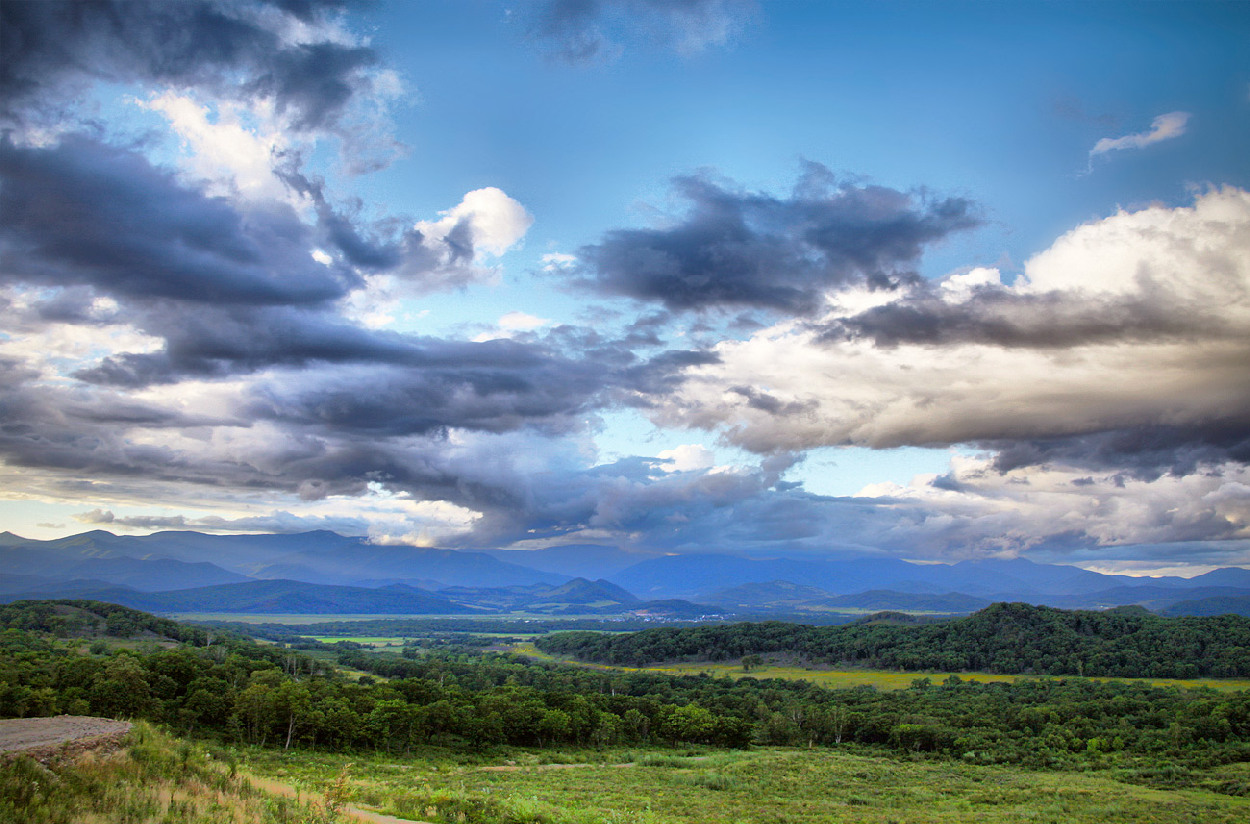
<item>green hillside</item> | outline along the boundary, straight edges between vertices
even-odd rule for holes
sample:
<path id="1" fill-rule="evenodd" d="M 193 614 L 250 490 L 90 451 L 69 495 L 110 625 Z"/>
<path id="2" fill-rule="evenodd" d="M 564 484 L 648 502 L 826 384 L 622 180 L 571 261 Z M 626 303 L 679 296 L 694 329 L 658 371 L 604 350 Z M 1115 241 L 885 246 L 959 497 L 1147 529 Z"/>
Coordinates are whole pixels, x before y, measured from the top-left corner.
<path id="1" fill-rule="evenodd" d="M 1138 608 L 1120 608 L 1103 612 L 1069 611 L 1024 604 L 997 603 L 964 619 L 910 626 L 879 622 L 827 627 L 771 622 L 649 629 L 627 635 L 584 632 L 554 633 L 535 642 L 541 651 L 617 665 L 639 666 L 662 661 L 698 660 L 721 661 L 759 653 L 786 652 L 813 662 L 832 665 L 911 670 L 968 671 L 1014 674 L 1184 678 L 1203 677 L 1242 677 L 1250 675 L 1250 618 L 1230 615 L 1164 618 Z"/>

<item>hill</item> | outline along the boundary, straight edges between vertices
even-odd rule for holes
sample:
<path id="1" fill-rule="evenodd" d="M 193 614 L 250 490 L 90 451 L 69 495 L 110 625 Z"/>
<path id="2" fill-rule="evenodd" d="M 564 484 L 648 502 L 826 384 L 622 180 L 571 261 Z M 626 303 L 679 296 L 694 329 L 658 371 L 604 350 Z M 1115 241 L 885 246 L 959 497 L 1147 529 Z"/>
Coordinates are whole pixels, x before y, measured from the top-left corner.
<path id="1" fill-rule="evenodd" d="M 8 533 L 0 545 L 0 576 L 25 575 L 46 579 L 47 584 L 60 584 L 77 579 L 90 579 L 150 592 L 192 588 L 260 579 L 284 579 L 331 585 L 385 584 L 419 580 L 446 586 L 492 587 L 535 584 L 558 585 L 570 578 L 499 560 L 483 552 L 403 546 L 376 546 L 361 538 L 320 531 L 293 534 L 247 535 L 211 535 L 188 531 L 155 533 L 147 536 L 118 536 L 99 529 L 51 541 L 28 540 Z"/>
<path id="2" fill-rule="evenodd" d="M 1176 601 L 1160 610 L 1160 614 L 1170 616 L 1206 616 L 1231 615 L 1250 616 L 1250 596 L 1213 596 L 1198 599 Z"/>
<path id="3" fill-rule="evenodd" d="M 964 614 L 996 601 L 1020 601 L 1069 609 L 1099 609 L 1137 603 L 1158 611 L 1181 601 L 1250 597 L 1250 570 L 1223 568 L 1193 578 L 1104 575 L 1070 566 L 1039 564 L 1024 559 L 967 561 L 951 565 L 914 563 L 883 557 L 827 558 L 812 554 L 762 558 L 725 554 L 661 554 L 591 544 L 561 546 L 538 550 L 473 550 L 381 545 L 327 531 L 261 535 L 212 535 L 190 531 L 163 532 L 145 536 L 121 536 L 94 530 L 51 541 L 33 541 L 8 533 L 0 534 L 0 598 L 94 597 L 163 610 L 173 591 L 261 581 L 285 581 L 376 590 L 378 594 L 361 600 L 390 605 L 404 590 L 387 590 L 397 585 L 479 610 L 528 609 L 547 614 L 631 612 L 662 600 L 715 606 L 696 609 L 676 605 L 670 614 L 695 615 L 721 611 L 766 618 L 811 615 L 813 620 L 838 620 L 838 613 L 885 610 Z M 305 611 L 298 599 L 286 597 L 282 609 Z M 542 594 L 572 582 L 574 587 L 564 594 Z M 599 589 L 593 596 L 581 590 L 590 585 Z M 143 600 L 135 592 L 162 596 Z"/>
<path id="4" fill-rule="evenodd" d="M 171 613 L 200 612 L 210 613 L 311 614 L 473 614 L 480 611 L 423 591 L 400 585 L 373 589 L 312 584 L 296 581 L 275 580 L 271 581 L 254 581 L 157 593 L 144 593 L 128 589 L 116 588 L 79 591 L 78 597 L 120 604 L 148 612 Z"/>
<path id="5" fill-rule="evenodd" d="M 873 624 L 824 627 L 776 622 L 728 624 L 678 628 L 660 628 L 613 635 L 583 632 L 555 633 L 538 639 L 535 644 L 544 651 L 617 665 L 641 666 L 661 661 L 738 659 L 744 655 L 783 651 L 819 664 L 912 670 L 973 671 L 1015 674 L 1086 675 L 1189 678 L 1203 676 L 1230 677 L 1250 675 L 1250 619 L 1234 616 L 1198 618 L 1163 618 L 1136 610 L 1100 612 L 1068 611 L 1019 603 L 996 603 L 966 618 L 919 626 L 900 626 Z"/>

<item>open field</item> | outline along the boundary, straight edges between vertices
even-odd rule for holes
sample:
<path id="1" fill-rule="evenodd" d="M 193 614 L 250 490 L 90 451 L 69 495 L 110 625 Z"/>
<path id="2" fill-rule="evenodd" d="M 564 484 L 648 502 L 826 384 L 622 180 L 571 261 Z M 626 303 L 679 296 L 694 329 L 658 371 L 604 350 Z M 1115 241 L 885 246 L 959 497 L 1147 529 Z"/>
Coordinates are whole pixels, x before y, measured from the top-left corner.
<path id="1" fill-rule="evenodd" d="M 332 643 L 344 641 L 375 647 L 396 646 L 402 646 L 405 640 L 409 640 L 412 636 L 346 636 L 324 635 L 311 635 L 306 637 L 325 643 Z"/>
<path id="2" fill-rule="evenodd" d="M 520 821 L 556 824 L 692 824 L 860 822 L 867 824 L 917 824 L 1023 822 L 1066 824 L 1073 822 L 1199 822 L 1213 824 L 1250 820 L 1250 800 L 1201 790 L 1163 791 L 1119 782 L 1109 773 L 1051 773 L 933 761 L 908 761 L 830 750 L 761 749 L 752 751 L 715 751 L 695 757 L 680 757 L 671 751 L 588 753 L 554 764 L 536 754 L 512 753 L 500 763 L 442 763 L 399 757 L 352 757 L 252 751 L 239 752 L 251 773 L 302 786 L 322 786 L 347 768 L 352 801 L 401 817 L 483 824 Z"/>
<path id="3" fill-rule="evenodd" d="M 985 682 L 1025 680 L 1040 677 L 1029 675 L 1002 675 L 982 673 L 969 673 L 863 670 L 830 670 L 810 669 L 798 666 L 758 666 L 745 673 L 740 664 L 721 662 L 693 662 L 659 665 L 639 668 L 611 666 L 549 655 L 539 650 L 530 643 L 514 645 L 513 651 L 534 659 L 566 663 L 595 669 L 685 675 L 707 674 L 716 677 L 802 679 L 830 688 L 848 688 L 868 686 L 884 690 L 906 689 L 916 679 L 925 677 L 937 684 L 954 674 L 964 680 Z M 1206 687 L 1226 692 L 1235 692 L 1250 689 L 1250 679 L 1177 679 L 1155 678 L 1109 678 L 1097 677 L 1089 680 L 1110 681 L 1190 688 Z"/>

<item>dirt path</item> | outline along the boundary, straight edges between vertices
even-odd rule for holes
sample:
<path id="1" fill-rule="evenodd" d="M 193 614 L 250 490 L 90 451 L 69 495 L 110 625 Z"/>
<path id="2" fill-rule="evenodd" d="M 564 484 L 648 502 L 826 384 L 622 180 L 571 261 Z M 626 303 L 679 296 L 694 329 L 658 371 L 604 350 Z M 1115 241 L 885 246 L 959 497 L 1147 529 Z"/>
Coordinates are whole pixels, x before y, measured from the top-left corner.
<path id="1" fill-rule="evenodd" d="M 0 754 L 19 752 L 37 757 L 53 754 L 68 747 L 75 750 L 91 749 L 98 746 L 116 744 L 131 728 L 131 723 L 106 718 L 79 716 L 59 716 L 50 718 L 0 719 Z"/>
<path id="2" fill-rule="evenodd" d="M 348 803 L 342 810 L 342 815 L 369 824 L 433 824 L 430 822 L 398 818 L 358 807 Z M 299 792 L 294 786 L 256 775 L 249 772 L 245 775 L 251 785 L 273 795 L 279 795 L 287 798 L 308 800 L 311 794 L 307 791 Z"/>

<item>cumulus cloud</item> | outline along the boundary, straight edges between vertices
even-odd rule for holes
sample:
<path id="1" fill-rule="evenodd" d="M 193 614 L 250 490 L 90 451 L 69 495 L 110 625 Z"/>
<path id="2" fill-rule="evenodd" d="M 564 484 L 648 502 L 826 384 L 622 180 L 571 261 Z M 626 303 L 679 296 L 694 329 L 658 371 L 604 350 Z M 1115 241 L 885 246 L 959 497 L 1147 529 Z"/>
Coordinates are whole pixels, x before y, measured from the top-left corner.
<path id="1" fill-rule="evenodd" d="M 714 457 L 712 452 L 702 445 L 696 444 L 684 444 L 669 450 L 660 451 L 656 457 L 663 462 L 663 471 L 678 472 L 684 472 L 710 469 L 714 464 Z"/>
<path id="2" fill-rule="evenodd" d="M 323 265 L 309 254 L 318 240 L 289 205 L 273 201 L 238 205 L 183 184 L 138 154 L 83 135 L 70 135 L 48 147 L 22 147 L 5 138 L 0 144 L 0 279 L 52 285 L 88 285 L 103 294 L 129 299 L 168 299 L 220 305 L 315 304 L 337 299 L 360 281 L 349 268 Z"/>
<path id="3" fill-rule="evenodd" d="M 1124 211 L 1072 230 L 1026 264 L 1023 277 L 1010 287 L 985 273 L 934 286 L 920 282 L 857 314 L 832 312 L 812 322 L 784 321 L 743 340 L 722 342 L 713 349 L 718 361 L 685 369 L 686 381 L 653 410 L 657 422 L 718 430 L 731 442 L 761 452 L 850 444 L 878 447 L 1083 437 L 1145 427 L 1157 432 L 1192 433 L 1196 449 L 1238 448 L 1250 423 L 1250 359 L 1245 346 L 1250 320 L 1250 193 L 1227 187 L 1198 195 L 1191 206 Z"/>
<path id="4" fill-rule="evenodd" d="M 235 3 L 224 0 L 188 0 L 171 4 L 157 0 L 48 0 L 44 2 L 6 3 L 0 13 L 5 60 L 0 72 L 0 118 L 19 124 L 73 97 L 74 91 L 98 79 L 116 82 L 150 81 L 168 87 L 199 88 L 225 99 L 269 98 L 294 129 L 333 129 L 342 124 L 354 99 L 375 95 L 386 96 L 394 79 L 384 75 L 379 89 L 375 51 L 354 41 L 334 21 L 343 4 L 340 0 L 310 0 L 298 3 L 273 2 Z"/>
<path id="5" fill-rule="evenodd" d="M 1191 116 L 1189 112 L 1177 111 L 1159 115 L 1153 120 L 1149 129 L 1145 131 L 1113 138 L 1108 137 L 1100 139 L 1090 151 L 1089 155 L 1091 160 L 1096 156 L 1115 151 L 1141 149 L 1159 142 L 1176 138 L 1185 134 L 1188 122 Z"/>
<path id="6" fill-rule="evenodd" d="M 598 243 L 579 250 L 583 285 L 601 294 L 660 302 L 673 311 L 718 308 L 757 308 L 811 316 L 822 308 L 827 290 L 852 284 L 866 284 L 875 289 L 889 289 L 916 278 L 911 268 L 928 245 L 980 223 L 970 202 L 960 198 L 932 198 L 927 195 L 837 179 L 826 167 L 809 161 L 789 197 L 747 192 L 705 176 L 676 178 L 676 192 L 690 204 L 688 212 L 668 225 L 650 229 L 613 230 Z"/>
<path id="7" fill-rule="evenodd" d="M 501 256 L 520 241 L 533 223 L 533 218 L 522 205 L 494 186 L 468 192 L 460 204 L 440 214 L 440 221 L 416 223 L 416 228 L 427 241 L 445 244 L 448 257 L 467 256 L 472 258 L 484 255 Z"/>
<path id="8" fill-rule="evenodd" d="M 189 96 L 166 91 L 135 102 L 137 106 L 163 114 L 183 142 L 193 176 L 211 183 L 209 194 L 235 194 L 251 200 L 283 200 L 289 196 L 290 190 L 275 171 L 275 162 L 292 147 L 285 132 L 262 112 L 261 122 L 254 125 L 246 122 L 247 117 L 239 105 L 227 102 L 215 107 L 200 103 Z"/>
<path id="9" fill-rule="evenodd" d="M 1106 469 L 1091 475 L 1060 463 L 1001 471 L 989 455 L 956 458 L 948 475 L 933 479 L 920 479 L 906 487 L 886 483 L 864 489 L 860 496 L 880 498 L 897 518 L 893 542 L 908 540 L 917 556 L 948 557 L 953 547 L 961 547 L 966 558 L 991 553 L 1012 557 L 1033 550 L 1053 560 L 1070 561 L 1074 557 L 1094 558 L 1099 548 L 1202 541 L 1243 542 L 1250 537 L 1250 497 L 1246 483 L 1250 471 L 1245 464 L 1215 463 L 1199 473 L 1161 475 L 1150 478 L 1132 478 Z M 1116 557 L 1117 553 L 1101 552 L 1101 557 Z M 1132 558 L 1132 549 L 1119 557 Z"/>

